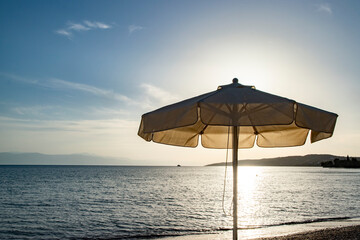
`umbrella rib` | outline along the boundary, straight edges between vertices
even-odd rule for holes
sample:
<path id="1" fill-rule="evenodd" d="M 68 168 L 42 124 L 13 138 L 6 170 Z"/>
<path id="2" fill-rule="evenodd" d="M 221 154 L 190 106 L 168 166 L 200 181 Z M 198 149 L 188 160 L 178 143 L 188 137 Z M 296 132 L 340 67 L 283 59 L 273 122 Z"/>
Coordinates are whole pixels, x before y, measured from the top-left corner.
<path id="1" fill-rule="evenodd" d="M 230 106 L 230 104 L 225 104 L 225 105 L 229 111 L 230 113 L 232 110 Z"/>
<path id="2" fill-rule="evenodd" d="M 196 134 L 186 140 L 185 145 L 184 143 L 185 147 L 191 140 L 195 138 L 198 134 Z"/>
<path id="3" fill-rule="evenodd" d="M 193 139 L 198 136 L 198 134 L 202 135 L 207 127 L 209 126 L 207 125 L 205 125 L 200 132 L 197 132 L 192 136 L 188 139 L 187 140 L 185 143 L 185 145 L 191 141 Z"/>
<path id="4" fill-rule="evenodd" d="M 215 116 L 216 114 L 216 112 L 213 112 L 212 116 L 210 117 L 209 122 L 211 122 Z M 230 106 L 227 104 L 224 105 L 229 109 L 230 112 Z M 226 114 L 225 110 L 224 112 L 223 110 L 224 114 Z M 205 128 L 202 130 L 205 130 L 206 126 Z M 220 104 L 223 105 L 225 104 Z M 201 121 L 201 116 L 200 119 Z M 229 124 L 230 126 L 230 123 Z"/>
<path id="5" fill-rule="evenodd" d="M 279 113 L 287 117 L 287 115 L 275 107 L 274 108 L 274 104 L 269 104 L 272 108 L 273 109 Z M 295 102 L 296 103 L 295 101 L 291 102 L 293 103 L 292 112 L 292 121 L 296 120 L 295 119 L 294 106 Z"/>
<path id="6" fill-rule="evenodd" d="M 273 108 L 272 109 L 285 116 L 288 117 L 286 114 L 275 107 L 274 106 L 273 104 L 269 104 L 268 106 L 265 105 L 259 106 L 253 109 L 252 113 L 256 113 L 269 107 Z M 245 116 L 249 116 L 250 116 L 250 113 L 245 112 Z M 294 121 L 294 115 L 293 113 L 292 120 L 289 124 Z M 251 122 L 253 126 L 253 121 L 251 121 L 250 117 L 249 118 L 249 119 Z"/>
<path id="7" fill-rule="evenodd" d="M 254 131 L 254 134 L 257 135 L 258 133 L 258 132 L 255 125 L 254 124 L 252 118 L 250 114 L 247 114 L 248 117 L 251 123 L 251 125 Z M 246 106 L 247 108 L 247 103 L 245 103 L 243 108 L 245 109 L 245 113 L 247 111 Z"/>
<path id="8" fill-rule="evenodd" d="M 222 110 L 216 108 L 212 106 L 211 105 L 211 104 L 204 102 L 202 102 L 205 106 L 209 108 L 213 114 L 214 115 L 210 118 L 213 119 L 213 118 L 216 114 L 220 114 L 229 118 L 231 118 L 231 114 L 228 113 Z M 201 108 L 200 106 L 200 110 L 201 112 Z M 201 120 L 201 115 L 200 118 Z"/>

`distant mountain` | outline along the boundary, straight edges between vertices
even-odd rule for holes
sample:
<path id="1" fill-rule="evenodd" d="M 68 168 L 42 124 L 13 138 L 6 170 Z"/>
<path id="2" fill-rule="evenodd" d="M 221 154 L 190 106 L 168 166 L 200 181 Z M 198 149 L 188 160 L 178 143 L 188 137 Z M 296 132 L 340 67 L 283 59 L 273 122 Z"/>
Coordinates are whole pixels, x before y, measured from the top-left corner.
<path id="1" fill-rule="evenodd" d="M 0 152 L 0 165 L 136 165 L 136 162 L 126 159 L 109 158 L 105 157 L 83 154 L 56 155 L 52 155 L 37 153 L 20 153 L 4 152 Z"/>
<path id="2" fill-rule="evenodd" d="M 239 166 L 321 166 L 321 163 L 324 162 L 333 160 L 336 158 L 344 158 L 344 157 L 326 154 L 310 154 L 312 155 L 298 156 L 277 157 L 275 158 L 267 158 L 255 160 L 239 160 L 238 163 Z M 224 166 L 226 162 L 222 162 L 220 163 L 210 164 L 206 166 Z M 231 162 L 232 161 L 228 162 L 228 166 L 232 164 Z"/>

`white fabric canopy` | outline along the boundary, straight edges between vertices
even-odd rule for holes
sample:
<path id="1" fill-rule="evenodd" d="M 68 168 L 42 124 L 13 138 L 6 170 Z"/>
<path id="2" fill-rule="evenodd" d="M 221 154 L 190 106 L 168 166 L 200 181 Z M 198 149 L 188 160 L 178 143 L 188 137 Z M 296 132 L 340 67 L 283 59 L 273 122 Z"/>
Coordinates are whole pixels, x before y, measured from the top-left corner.
<path id="1" fill-rule="evenodd" d="M 182 101 L 145 114 L 142 117 L 138 135 L 147 141 L 152 141 L 165 144 L 188 147 L 197 147 L 201 135 L 201 145 L 207 148 L 227 148 L 228 134 L 232 134 L 232 126 L 238 126 L 239 135 L 238 148 L 252 148 L 255 142 L 261 147 L 286 147 L 303 145 L 310 130 L 312 143 L 332 136 L 337 118 L 337 114 L 329 112 L 296 102 L 292 100 L 260 91 L 251 86 L 245 86 L 234 81 L 232 84 L 221 86 L 215 91 Z M 233 145 L 230 138 L 229 146 Z"/>
<path id="2" fill-rule="evenodd" d="M 197 147 L 201 135 L 201 144 L 207 148 L 225 148 L 232 146 L 233 154 L 233 239 L 237 240 L 237 165 L 238 159 L 237 152 L 238 148 L 252 148 L 255 142 L 261 147 L 286 147 L 303 145 L 310 130 L 312 143 L 332 136 L 337 118 L 336 114 L 299 103 L 289 99 L 258 91 L 254 87 L 241 85 L 234 79 L 232 84 L 221 86 L 215 91 L 176 103 L 145 114 L 142 117 L 138 135 L 148 141 L 186 147 Z"/>

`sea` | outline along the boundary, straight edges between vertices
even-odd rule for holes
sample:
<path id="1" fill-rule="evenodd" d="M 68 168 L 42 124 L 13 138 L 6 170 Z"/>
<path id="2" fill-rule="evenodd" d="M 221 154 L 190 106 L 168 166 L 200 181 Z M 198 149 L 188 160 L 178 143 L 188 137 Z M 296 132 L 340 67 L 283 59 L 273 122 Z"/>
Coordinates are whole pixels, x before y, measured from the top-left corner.
<path id="1" fill-rule="evenodd" d="M 162 237 L 214 233 L 232 230 L 232 167 L 175 167 L 115 166 L 0 166 L 0 239 L 158 239 Z M 286 225 L 356 218 L 360 218 L 360 169 L 349 169 L 310 167 L 239 167 L 238 188 L 238 218 L 240 230 Z"/>

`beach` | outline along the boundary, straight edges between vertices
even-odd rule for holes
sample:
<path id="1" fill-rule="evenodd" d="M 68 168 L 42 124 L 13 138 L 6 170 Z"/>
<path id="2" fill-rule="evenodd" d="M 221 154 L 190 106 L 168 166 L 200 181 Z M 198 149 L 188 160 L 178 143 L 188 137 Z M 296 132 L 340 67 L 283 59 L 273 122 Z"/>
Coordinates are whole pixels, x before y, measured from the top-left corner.
<path id="1" fill-rule="evenodd" d="M 320 230 L 316 230 L 312 231 L 280 236 L 263 238 L 255 238 L 255 240 L 301 240 L 305 239 L 312 240 L 321 240 L 325 239 L 330 240 L 360 240 L 360 225 L 355 225 L 357 226 L 353 226 L 334 228 L 329 228 Z M 231 240 L 232 238 L 231 234 L 211 234 L 202 236 L 198 235 L 194 236 L 185 237 L 170 238 L 173 239 L 182 239 L 191 240 L 189 239 L 198 240 Z M 252 238 L 238 238 L 241 239 L 254 239 Z M 167 239 L 169 238 L 164 238 Z"/>
<path id="2" fill-rule="evenodd" d="M 331 228 L 320 230 L 290 235 L 274 237 L 266 238 L 259 238 L 262 240 L 300 240 L 304 239 L 315 240 L 329 239 L 344 240 L 356 240 L 360 239 L 360 225 L 355 225 L 357 226 L 342 227 L 338 228 Z"/>
<path id="3" fill-rule="evenodd" d="M 301 239 L 318 240 L 326 239 L 329 240 L 355 240 L 360 239 L 360 218 L 355 218 L 351 219 L 347 219 L 334 221 L 302 224 L 286 225 L 255 229 L 238 230 L 238 239 L 255 240 L 303 240 Z M 158 238 L 164 240 L 232 240 L 232 230 L 220 233 L 183 236 L 176 237 Z"/>

